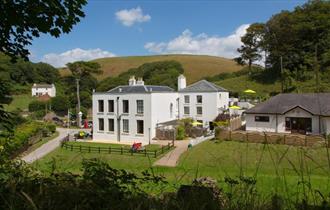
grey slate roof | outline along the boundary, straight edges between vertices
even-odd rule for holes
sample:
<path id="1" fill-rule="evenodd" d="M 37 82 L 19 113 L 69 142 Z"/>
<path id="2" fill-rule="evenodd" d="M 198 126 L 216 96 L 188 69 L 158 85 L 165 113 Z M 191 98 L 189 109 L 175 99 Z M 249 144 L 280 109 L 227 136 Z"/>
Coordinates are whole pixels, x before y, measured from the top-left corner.
<path id="1" fill-rule="evenodd" d="M 167 86 L 163 86 L 145 85 L 133 85 L 131 86 L 127 85 L 125 86 L 119 86 L 108 91 L 106 92 L 115 94 L 120 93 L 143 93 L 160 92 L 173 92 L 175 91 L 171 88 Z"/>
<path id="2" fill-rule="evenodd" d="M 225 88 L 221 87 L 218 86 L 213 83 L 209 82 L 205 80 L 201 80 L 197 82 L 190 85 L 183 89 L 179 90 L 179 92 L 228 92 Z"/>
<path id="3" fill-rule="evenodd" d="M 264 102 L 259 104 L 252 108 L 246 111 L 245 113 L 252 114 L 284 114 L 289 111 L 297 107 L 299 107 L 314 115 L 330 116 L 330 93 L 318 93 L 300 94 L 296 94 L 293 93 L 289 94 L 279 94 Z"/>
<path id="4" fill-rule="evenodd" d="M 35 84 L 37 85 L 33 85 L 32 88 L 51 88 L 54 86 L 51 84 Z"/>

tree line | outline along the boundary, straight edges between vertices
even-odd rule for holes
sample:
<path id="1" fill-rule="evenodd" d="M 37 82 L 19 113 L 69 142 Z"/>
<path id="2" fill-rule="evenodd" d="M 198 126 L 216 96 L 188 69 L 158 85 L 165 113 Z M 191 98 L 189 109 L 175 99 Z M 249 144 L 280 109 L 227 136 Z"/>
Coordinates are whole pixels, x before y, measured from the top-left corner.
<path id="1" fill-rule="evenodd" d="M 330 2 L 323 0 L 312 0 L 301 6 L 296 7 L 293 11 L 283 11 L 274 15 L 266 23 L 254 23 L 249 26 L 246 33 L 241 39 L 243 45 L 236 50 L 241 54 L 235 60 L 240 64 L 247 64 L 251 70 L 252 65 L 257 63 L 264 62 L 265 66 L 265 76 L 272 77 L 281 81 L 282 85 L 282 92 L 292 91 L 296 88 L 294 82 L 305 81 L 313 79 L 315 82 L 315 92 L 320 92 L 323 90 L 322 81 L 329 82 L 330 64 Z"/>

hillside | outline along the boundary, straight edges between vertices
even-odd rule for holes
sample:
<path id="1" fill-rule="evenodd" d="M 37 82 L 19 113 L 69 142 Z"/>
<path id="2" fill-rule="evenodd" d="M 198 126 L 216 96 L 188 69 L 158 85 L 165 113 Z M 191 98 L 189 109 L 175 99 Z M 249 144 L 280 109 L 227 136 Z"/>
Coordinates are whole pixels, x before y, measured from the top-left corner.
<path id="1" fill-rule="evenodd" d="M 206 76 L 212 76 L 218 74 L 222 72 L 231 72 L 240 70 L 243 67 L 238 65 L 232 60 L 220 57 L 200 55 L 157 55 L 155 56 L 138 56 L 120 57 L 104 58 L 93 60 L 100 64 L 104 73 L 101 75 L 97 75 L 98 79 L 103 79 L 110 76 L 116 76 L 121 73 L 126 71 L 131 68 L 135 68 L 145 63 L 168 60 L 173 60 L 177 61 L 181 63 L 185 71 L 186 76 L 189 83 L 196 81 Z M 69 71 L 61 69 L 62 75 L 67 75 Z"/>

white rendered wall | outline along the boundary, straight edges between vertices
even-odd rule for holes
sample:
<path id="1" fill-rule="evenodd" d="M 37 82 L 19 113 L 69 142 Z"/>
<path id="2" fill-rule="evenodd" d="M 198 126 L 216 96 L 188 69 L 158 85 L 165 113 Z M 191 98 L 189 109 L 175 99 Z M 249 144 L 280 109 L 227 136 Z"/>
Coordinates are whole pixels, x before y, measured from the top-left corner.
<path id="1" fill-rule="evenodd" d="M 46 93 L 51 97 L 55 97 L 56 95 L 56 90 L 55 86 L 51 88 L 38 88 L 32 87 L 32 96 L 37 96 L 39 92 L 41 95 L 45 95 Z"/>

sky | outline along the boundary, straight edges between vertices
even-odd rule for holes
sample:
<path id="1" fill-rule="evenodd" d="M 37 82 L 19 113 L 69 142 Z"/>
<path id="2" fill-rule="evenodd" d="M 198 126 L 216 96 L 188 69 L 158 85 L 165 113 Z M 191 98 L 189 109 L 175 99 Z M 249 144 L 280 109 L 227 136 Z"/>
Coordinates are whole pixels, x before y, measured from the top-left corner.
<path id="1" fill-rule="evenodd" d="M 45 34 L 35 39 L 29 49 L 31 53 L 30 59 L 35 62 L 42 61 L 62 68 L 66 63 L 81 60 L 91 60 L 103 57 L 169 54 L 198 54 L 218 56 L 228 58 L 237 57 L 237 49 L 241 44 L 240 37 L 244 35 L 246 28 L 251 24 L 257 22 L 266 22 L 272 15 L 284 10 L 292 10 L 297 6 L 304 4 L 305 0 L 218 0 L 207 1 L 197 0 L 183 0 L 179 1 L 161 0 L 156 1 L 148 0 L 142 1 L 124 0 L 120 1 L 104 0 L 89 0 L 88 4 L 83 8 L 86 16 L 73 29 L 69 34 L 64 34 L 58 39 Z"/>

